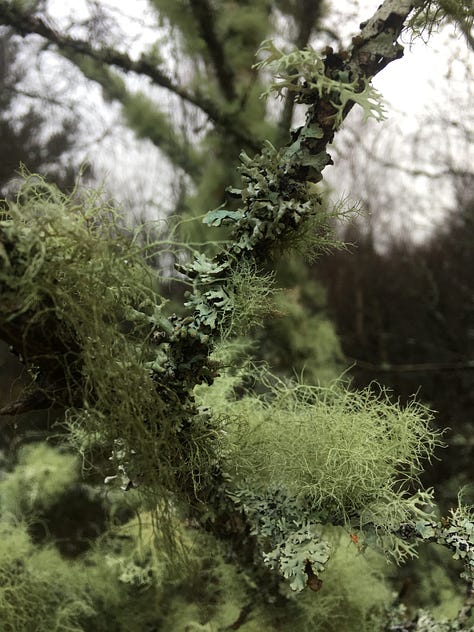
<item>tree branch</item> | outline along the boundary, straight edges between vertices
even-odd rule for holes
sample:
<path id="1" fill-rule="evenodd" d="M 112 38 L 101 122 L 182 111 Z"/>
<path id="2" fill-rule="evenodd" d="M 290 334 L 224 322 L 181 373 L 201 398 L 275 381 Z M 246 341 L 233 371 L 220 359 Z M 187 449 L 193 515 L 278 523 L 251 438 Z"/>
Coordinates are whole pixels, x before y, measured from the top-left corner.
<path id="1" fill-rule="evenodd" d="M 215 70 L 220 89 L 228 101 L 232 101 L 236 98 L 235 85 L 235 78 L 233 70 L 229 65 L 223 47 L 216 34 L 214 19 L 214 10 L 210 5 L 209 0 L 190 0 L 191 9 L 197 22 L 198 22 L 201 35 L 206 45 Z"/>
<path id="2" fill-rule="evenodd" d="M 352 39 L 352 49 L 334 54 L 330 49 L 327 53 L 325 61 L 325 72 L 329 78 L 333 72 L 338 78 L 338 73 L 343 67 L 354 78 L 364 78 L 371 79 L 391 62 L 403 56 L 403 46 L 397 42 L 405 22 L 412 9 L 412 2 L 408 0 L 385 0 L 370 19 L 360 25 L 361 29 L 360 33 Z M 338 127 L 335 120 L 336 109 L 331 102 L 331 98 L 328 96 L 316 101 L 308 110 L 305 125 L 293 132 L 291 142 L 294 146 L 310 127 L 315 126 L 323 130 L 320 138 L 305 139 L 304 143 L 306 150 L 314 156 L 322 156 L 333 139 Z M 311 178 L 312 167 L 302 165 L 297 178 L 304 182 Z M 344 120 L 354 105 L 354 101 L 348 101 L 340 118 Z M 325 162 L 320 167 L 321 171 L 327 165 L 332 163 L 330 156 L 326 154 Z"/>
<path id="3" fill-rule="evenodd" d="M 0 0 L 0 24 L 14 28 L 17 33 L 23 36 L 36 34 L 55 44 L 61 50 L 87 56 L 96 61 L 103 64 L 116 67 L 126 72 L 132 72 L 150 78 L 155 85 L 162 87 L 203 111 L 215 124 L 223 128 L 242 144 L 253 150 L 259 150 L 260 142 L 244 130 L 241 123 L 234 114 L 223 112 L 213 101 L 198 93 L 191 93 L 175 83 L 145 57 L 133 61 L 127 54 L 108 47 L 94 48 L 88 41 L 74 38 L 60 33 L 52 28 L 39 16 L 29 15 L 24 13 L 7 0 Z"/>

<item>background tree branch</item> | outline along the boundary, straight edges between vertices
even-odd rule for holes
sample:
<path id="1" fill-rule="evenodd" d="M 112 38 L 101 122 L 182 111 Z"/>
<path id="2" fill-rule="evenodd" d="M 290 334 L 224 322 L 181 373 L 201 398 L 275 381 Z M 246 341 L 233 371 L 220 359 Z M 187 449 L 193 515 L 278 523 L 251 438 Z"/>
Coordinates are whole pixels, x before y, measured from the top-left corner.
<path id="1" fill-rule="evenodd" d="M 260 144 L 254 137 L 247 133 L 234 113 L 225 112 L 218 107 L 215 102 L 196 92 L 192 93 L 175 83 L 164 73 L 145 57 L 135 60 L 128 55 L 108 47 L 94 48 L 88 41 L 74 38 L 60 33 L 48 25 L 41 17 L 24 13 L 7 0 L 0 0 L 0 24 L 11 27 L 22 36 L 37 34 L 54 44 L 61 50 L 87 56 L 99 63 L 116 67 L 126 72 L 131 72 L 150 78 L 154 84 L 168 90 L 185 101 L 197 107 L 203 112 L 217 125 L 225 129 L 239 142 L 246 147 L 257 150 Z"/>
<path id="2" fill-rule="evenodd" d="M 217 36 L 214 19 L 214 11 L 208 0 L 190 0 L 191 8 L 194 16 L 199 26 L 200 33 L 205 43 L 214 68 L 220 89 L 227 100 L 231 102 L 236 98 L 235 81 L 235 76 L 232 68 L 228 62 L 223 45 Z"/>

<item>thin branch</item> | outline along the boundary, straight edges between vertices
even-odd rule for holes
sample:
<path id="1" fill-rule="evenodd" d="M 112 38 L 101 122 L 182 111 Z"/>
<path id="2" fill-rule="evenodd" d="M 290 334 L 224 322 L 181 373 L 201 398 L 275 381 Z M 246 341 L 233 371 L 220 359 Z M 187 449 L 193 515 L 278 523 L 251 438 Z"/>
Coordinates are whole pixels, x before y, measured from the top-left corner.
<path id="1" fill-rule="evenodd" d="M 12 27 L 18 33 L 23 36 L 36 34 L 55 44 L 60 50 L 67 51 L 86 56 L 100 63 L 110 66 L 114 66 L 126 72 L 131 72 L 148 77 L 156 85 L 164 88 L 200 109 L 217 125 L 223 128 L 242 144 L 253 150 L 258 150 L 261 143 L 243 129 L 240 121 L 236 118 L 235 114 L 223 112 L 213 101 L 198 93 L 191 93 L 184 88 L 176 84 L 165 74 L 145 57 L 133 61 L 127 54 L 108 47 L 94 48 L 88 41 L 70 37 L 57 31 L 49 26 L 41 17 L 25 14 L 7 0 L 0 0 L 0 24 Z"/>
<path id="2" fill-rule="evenodd" d="M 470 20 L 460 18 L 455 20 L 455 23 L 458 25 L 466 40 L 466 42 L 469 48 L 474 51 L 474 37 L 472 34 L 472 19 Z"/>
<path id="3" fill-rule="evenodd" d="M 43 409 L 51 407 L 52 403 L 50 399 L 46 396 L 44 391 L 36 390 L 31 393 L 26 394 L 25 396 L 0 408 L 0 416 L 15 416 L 29 412 Z M 9 420 L 2 419 L 0 422 L 0 427 L 9 424 Z"/>
<path id="4" fill-rule="evenodd" d="M 207 47 L 217 78 L 220 89 L 228 101 L 232 101 L 236 99 L 235 82 L 235 76 L 232 68 L 229 64 L 223 47 L 216 34 L 214 16 L 214 10 L 211 6 L 208 0 L 189 0 L 193 14 L 199 25 L 200 33 Z"/>
<path id="5" fill-rule="evenodd" d="M 7 86 L 2 88 L 7 92 L 12 94 L 16 96 L 20 96 L 25 97 L 29 99 L 36 100 L 56 106 L 66 110 L 66 111 L 70 112 L 72 108 L 72 105 L 64 102 L 50 95 L 43 95 L 38 93 L 14 86 Z"/>

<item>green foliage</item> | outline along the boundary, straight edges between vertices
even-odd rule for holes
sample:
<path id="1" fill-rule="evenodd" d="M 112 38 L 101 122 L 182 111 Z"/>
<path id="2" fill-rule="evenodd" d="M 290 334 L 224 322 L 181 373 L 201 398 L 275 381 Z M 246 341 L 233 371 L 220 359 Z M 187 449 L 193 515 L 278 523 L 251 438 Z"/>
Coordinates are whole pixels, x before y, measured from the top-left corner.
<path id="1" fill-rule="evenodd" d="M 377 120 L 384 120 L 385 116 L 381 101 L 381 94 L 365 79 L 351 78 L 349 72 L 345 70 L 339 71 L 339 78 L 335 79 L 327 76 L 323 59 L 310 46 L 303 50 L 296 50 L 287 54 L 277 48 L 271 41 L 267 40 L 261 46 L 259 52 L 269 54 L 266 58 L 254 66 L 259 69 L 268 67 L 276 79 L 262 96 L 267 96 L 274 92 L 281 97 L 284 91 L 295 92 L 297 101 L 307 103 L 313 102 L 316 96 L 320 99 L 328 97 L 332 106 L 336 109 L 335 118 L 335 126 L 339 126 L 342 122 L 345 109 L 348 103 L 356 103 L 363 108 L 365 120 L 371 117 Z"/>
<path id="2" fill-rule="evenodd" d="M 156 546 L 153 514 L 142 513 L 124 525 L 114 527 L 96 541 L 91 550 L 83 557 L 72 562 L 64 561 L 52 546 L 40 547 L 32 545 L 21 523 L 0 523 L 0 613 L 5 631 L 54 630 L 141 632 L 151 626 L 158 630 L 204 629 L 215 631 L 233 624 L 240 617 L 243 604 L 253 604 L 241 629 L 251 632 L 279 629 L 291 631 L 296 620 L 301 631 L 317 629 L 328 619 L 341 630 L 377 629 L 368 625 L 384 605 L 388 593 L 377 568 L 380 563 L 372 556 L 370 565 L 350 547 L 346 532 L 330 534 L 326 529 L 324 535 L 334 551 L 324 577 L 324 586 L 316 599 L 315 594 L 303 595 L 297 602 L 288 595 L 277 604 L 263 600 L 261 590 L 229 559 L 225 548 L 212 537 L 175 519 L 174 526 L 186 550 L 186 564 L 179 567 L 168 564 L 161 548 Z M 44 620 L 38 628 L 34 616 L 44 613 Z M 41 471 L 35 472 L 41 482 Z"/>

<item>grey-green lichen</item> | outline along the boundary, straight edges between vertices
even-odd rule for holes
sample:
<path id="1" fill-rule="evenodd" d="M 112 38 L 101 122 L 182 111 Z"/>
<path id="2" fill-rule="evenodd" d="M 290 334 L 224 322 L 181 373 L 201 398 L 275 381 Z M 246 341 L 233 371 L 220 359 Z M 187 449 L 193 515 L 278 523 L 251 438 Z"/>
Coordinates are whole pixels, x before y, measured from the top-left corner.
<path id="1" fill-rule="evenodd" d="M 259 52 L 267 55 L 264 60 L 256 64 L 257 68 L 269 68 L 276 79 L 262 96 L 267 96 L 274 93 L 281 97 L 284 91 L 295 92 L 297 102 L 308 103 L 314 103 L 315 99 L 326 99 L 335 108 L 334 119 L 334 124 L 337 128 L 342 122 L 346 107 L 350 102 L 355 103 L 362 107 L 364 114 L 364 120 L 370 117 L 382 121 L 385 117 L 381 95 L 370 83 L 366 78 L 352 77 L 349 69 L 339 69 L 336 77 L 329 77 L 323 58 L 314 50 L 310 47 L 300 50 L 296 50 L 286 54 L 275 46 L 272 41 L 268 40 L 261 45 Z"/>
<path id="2" fill-rule="evenodd" d="M 474 507 L 463 504 L 460 497 L 458 506 L 451 509 L 448 516 L 440 521 L 418 519 L 414 524 L 417 535 L 423 540 L 435 542 L 447 548 L 452 554 L 453 559 L 462 561 L 464 566 L 461 576 L 471 587 L 474 587 Z"/>

